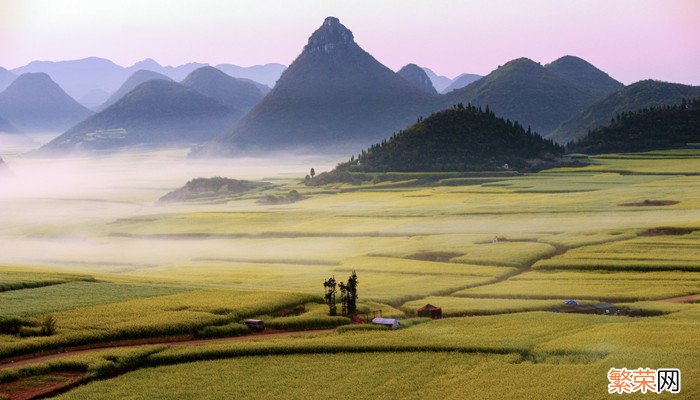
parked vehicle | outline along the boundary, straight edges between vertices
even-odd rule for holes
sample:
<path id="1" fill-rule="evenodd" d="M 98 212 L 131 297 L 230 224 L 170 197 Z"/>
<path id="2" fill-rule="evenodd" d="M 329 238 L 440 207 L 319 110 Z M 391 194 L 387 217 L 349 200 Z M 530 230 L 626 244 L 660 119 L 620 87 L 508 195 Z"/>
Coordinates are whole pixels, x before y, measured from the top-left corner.
<path id="1" fill-rule="evenodd" d="M 262 332 L 265 330 L 265 326 L 263 321 L 261 320 L 252 319 L 248 319 L 244 321 L 244 323 L 252 332 Z"/>

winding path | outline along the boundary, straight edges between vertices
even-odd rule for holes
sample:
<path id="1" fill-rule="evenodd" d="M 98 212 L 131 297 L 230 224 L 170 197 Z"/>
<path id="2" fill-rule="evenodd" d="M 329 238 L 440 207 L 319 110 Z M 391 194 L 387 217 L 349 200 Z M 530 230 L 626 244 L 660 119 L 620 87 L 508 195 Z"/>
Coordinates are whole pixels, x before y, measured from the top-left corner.
<path id="1" fill-rule="evenodd" d="M 312 335 L 322 333 L 332 332 L 334 329 L 318 329 L 314 330 L 292 331 L 271 331 L 264 333 L 253 334 L 241 336 L 209 339 L 195 339 L 190 335 L 186 335 L 135 340 L 126 340 L 93 344 L 82 346 L 69 347 L 57 350 L 4 359 L 0 361 L 0 370 L 10 368 L 14 368 L 23 367 L 31 364 L 59 359 L 70 356 L 83 354 L 117 348 L 123 348 L 136 347 L 146 345 L 160 345 L 166 347 L 174 347 L 192 345 L 199 345 L 228 342 L 233 342 L 260 339 L 271 339 L 279 337 Z"/>

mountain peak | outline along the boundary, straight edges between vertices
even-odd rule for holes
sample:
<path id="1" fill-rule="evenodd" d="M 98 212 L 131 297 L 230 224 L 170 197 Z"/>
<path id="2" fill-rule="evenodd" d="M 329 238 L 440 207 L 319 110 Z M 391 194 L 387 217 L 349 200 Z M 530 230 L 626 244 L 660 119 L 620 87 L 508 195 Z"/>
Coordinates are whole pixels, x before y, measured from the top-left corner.
<path id="1" fill-rule="evenodd" d="M 162 66 L 152 58 L 147 58 L 145 59 L 140 61 L 136 63 L 129 68 L 133 69 L 157 69 L 162 68 Z"/>
<path id="2" fill-rule="evenodd" d="M 24 84 L 28 82 L 33 82 L 52 85 L 56 85 L 54 81 L 50 77 L 49 75 L 43 72 L 36 72 L 32 73 L 25 73 L 20 75 L 15 81 L 16 85 Z"/>
<path id="3" fill-rule="evenodd" d="M 72 98 L 56 83 L 52 80 L 48 74 L 41 72 L 35 73 L 24 73 L 14 80 L 0 95 L 0 114 L 9 121 L 17 128 L 24 131 L 49 132 L 61 131 L 90 115 L 92 112 L 78 103 Z"/>
<path id="4" fill-rule="evenodd" d="M 436 95 L 437 92 L 432 83 L 426 72 L 422 68 L 415 64 L 407 64 L 398 71 L 397 73 L 418 89 L 424 92 L 429 94 Z"/>
<path id="5" fill-rule="evenodd" d="M 316 30 L 311 36 L 305 49 L 307 51 L 323 51 L 329 54 L 336 46 L 354 44 L 354 37 L 351 31 L 341 24 L 338 18 L 332 17 L 327 17 L 324 21 L 321 27 Z"/>

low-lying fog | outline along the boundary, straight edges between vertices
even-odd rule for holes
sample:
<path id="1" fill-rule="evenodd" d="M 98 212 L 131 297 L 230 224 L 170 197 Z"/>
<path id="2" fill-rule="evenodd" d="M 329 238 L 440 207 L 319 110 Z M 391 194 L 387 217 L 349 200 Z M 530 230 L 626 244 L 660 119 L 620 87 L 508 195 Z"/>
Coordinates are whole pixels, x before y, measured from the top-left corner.
<path id="1" fill-rule="evenodd" d="M 330 169 L 343 157 L 322 155 L 276 155 L 265 158 L 244 158 L 205 160 L 187 158 L 188 149 L 180 149 L 120 154 L 98 157 L 52 158 L 34 158 L 21 155 L 48 138 L 0 147 L 0 154 L 11 171 L 12 177 L 0 177 L 0 264 L 29 264 L 43 266 L 55 262 L 67 267 L 66 262 L 105 263 L 116 253 L 110 251 L 102 253 L 104 246 L 117 251 L 119 246 L 110 238 L 94 233 L 117 219 L 170 212 L 183 211 L 183 207 L 168 207 L 155 204 L 158 199 L 168 192 L 184 185 L 188 180 L 198 177 L 222 176 L 236 179 L 269 180 L 279 183 L 303 178 L 313 166 L 318 172 Z M 139 258 L 137 254 L 124 255 L 124 260 L 112 260 L 118 263 Z M 145 244 L 131 243 L 132 250 L 136 252 Z M 167 254 L 170 246 L 165 246 L 161 254 Z"/>

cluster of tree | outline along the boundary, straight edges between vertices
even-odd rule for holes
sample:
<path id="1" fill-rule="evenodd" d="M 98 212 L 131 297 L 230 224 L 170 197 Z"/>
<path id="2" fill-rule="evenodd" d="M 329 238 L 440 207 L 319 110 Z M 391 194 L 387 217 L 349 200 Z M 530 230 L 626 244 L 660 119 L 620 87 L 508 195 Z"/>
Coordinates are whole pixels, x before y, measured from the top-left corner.
<path id="1" fill-rule="evenodd" d="M 690 101 L 684 100 L 680 104 L 648 108 L 632 112 L 622 112 L 610 121 L 610 125 L 589 131 L 587 135 L 575 142 L 570 142 L 567 146 L 567 151 L 592 154 L 618 152 L 634 152 L 687 147 L 690 143 L 700 143 L 700 97 Z"/>
<path id="2" fill-rule="evenodd" d="M 278 195 L 272 194 L 267 194 L 257 201 L 258 203 L 263 204 L 269 205 L 286 204 L 294 203 L 298 201 L 303 200 L 305 197 L 296 190 L 292 190 L 285 194 Z"/>
<path id="3" fill-rule="evenodd" d="M 330 278 L 324 282 L 325 293 L 324 298 L 329 308 L 329 315 L 334 316 L 338 315 L 336 299 L 337 289 L 339 287 L 341 295 L 340 297 L 341 305 L 341 315 L 350 317 L 357 313 L 357 289 L 359 281 L 354 270 L 347 281 L 347 285 L 341 281 L 338 285 L 334 277 Z"/>
<path id="4" fill-rule="evenodd" d="M 52 315 L 47 315 L 40 322 L 33 319 L 15 317 L 7 318 L 0 318 L 0 334 L 16 335 L 24 337 L 33 336 L 50 336 L 54 334 L 56 330 L 56 320 Z"/>
<path id="5" fill-rule="evenodd" d="M 158 201 L 162 203 L 173 202 L 183 202 L 219 196 L 229 196 L 242 194 L 254 190 L 272 187 L 273 185 L 267 182 L 260 182 L 243 180 L 239 180 L 222 177 L 203 178 L 199 177 L 188 181 L 184 186 L 161 197 Z"/>
<path id="6" fill-rule="evenodd" d="M 425 119 L 421 118 L 412 126 L 399 132 L 361 152 L 357 157 L 353 155 L 349 161 L 338 165 L 337 169 L 352 172 L 385 172 L 389 171 L 410 172 L 449 171 L 490 171 L 502 169 L 507 165 L 518 170 L 529 170 L 532 160 L 553 160 L 564 153 L 564 148 L 550 140 L 544 139 L 529 128 L 525 128 L 517 122 L 497 117 L 487 106 L 485 110 L 470 104 L 464 105 L 460 103 L 447 110 L 436 113 Z"/>

